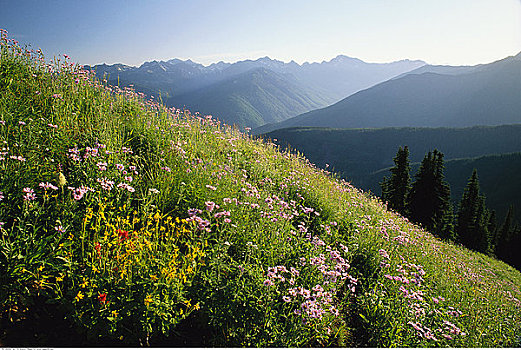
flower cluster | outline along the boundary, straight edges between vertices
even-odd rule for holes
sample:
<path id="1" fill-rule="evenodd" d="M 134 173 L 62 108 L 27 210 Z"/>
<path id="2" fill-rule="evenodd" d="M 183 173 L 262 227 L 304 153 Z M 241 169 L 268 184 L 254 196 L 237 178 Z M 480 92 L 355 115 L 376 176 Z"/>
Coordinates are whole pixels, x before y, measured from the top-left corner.
<path id="1" fill-rule="evenodd" d="M 208 220 L 202 218 L 198 215 L 202 213 L 202 211 L 198 209 L 189 209 L 188 213 L 189 217 L 185 220 L 188 222 L 194 222 L 196 223 L 199 230 L 203 230 L 207 232 L 211 232 L 210 226 L 211 222 Z"/>
<path id="2" fill-rule="evenodd" d="M 78 188 L 74 188 L 76 187 L 69 186 L 68 189 L 72 191 L 72 193 L 74 200 L 78 201 L 82 199 L 84 195 L 88 192 L 95 192 L 95 190 L 89 187 L 85 186 L 81 186 Z"/>
<path id="3" fill-rule="evenodd" d="M 304 257 L 300 258 L 300 262 L 301 266 L 306 266 L 309 261 L 309 267 L 321 273 L 321 284 L 317 284 L 310 289 L 306 288 L 298 283 L 301 272 L 296 267 L 290 267 L 289 270 L 284 266 L 269 267 L 263 284 L 268 287 L 276 285 L 284 290 L 282 300 L 286 303 L 295 303 L 299 306 L 293 310 L 294 314 L 303 316 L 312 319 L 321 319 L 326 314 L 330 314 L 337 317 L 340 314 L 334 304 L 334 297 L 338 284 L 337 282 L 345 281 L 348 290 L 355 292 L 357 280 L 348 274 L 349 265 L 338 250 L 333 249 L 329 246 L 326 246 L 326 251 L 329 255 L 321 254 L 310 257 L 309 260 Z"/>
<path id="4" fill-rule="evenodd" d="M 27 187 L 23 189 L 23 194 L 24 192 L 23 199 L 25 201 L 34 201 L 36 198 L 36 194 L 35 196 L 34 190 L 28 187 Z"/>

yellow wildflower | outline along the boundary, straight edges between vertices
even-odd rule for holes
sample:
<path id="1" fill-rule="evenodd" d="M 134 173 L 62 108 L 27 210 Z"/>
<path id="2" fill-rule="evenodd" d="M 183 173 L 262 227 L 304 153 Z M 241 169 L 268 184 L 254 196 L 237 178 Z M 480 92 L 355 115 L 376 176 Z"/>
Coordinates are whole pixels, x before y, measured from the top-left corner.
<path id="1" fill-rule="evenodd" d="M 82 288 L 85 288 L 87 286 L 89 282 L 83 277 L 82 276 L 83 282 L 84 283 L 80 284 L 81 289 Z"/>
<path id="2" fill-rule="evenodd" d="M 84 296 L 82 292 L 80 290 L 74 299 L 77 303 L 80 300 L 84 298 Z"/>
<path id="3" fill-rule="evenodd" d="M 85 221 L 92 219 L 93 215 L 93 211 L 92 208 L 88 207 L 85 215 L 85 220 L 83 221 L 87 222 Z"/>
<path id="4" fill-rule="evenodd" d="M 153 299 L 151 295 L 147 295 L 145 299 L 144 298 L 144 302 L 147 308 L 149 305 L 149 304 L 153 302 Z"/>

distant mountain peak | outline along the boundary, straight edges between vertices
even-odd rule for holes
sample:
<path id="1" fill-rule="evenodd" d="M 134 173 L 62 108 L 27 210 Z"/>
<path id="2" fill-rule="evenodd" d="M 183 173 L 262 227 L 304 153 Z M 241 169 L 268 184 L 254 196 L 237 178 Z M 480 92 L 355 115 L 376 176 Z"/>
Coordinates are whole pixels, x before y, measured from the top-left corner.
<path id="1" fill-rule="evenodd" d="M 266 56 L 264 57 L 259 58 L 253 62 L 257 62 L 265 64 L 276 64 L 282 65 L 286 64 L 282 61 L 274 59 L 269 58 L 271 57 Z"/>
<path id="2" fill-rule="evenodd" d="M 193 66 L 200 66 L 200 64 L 192 61 L 191 59 L 183 60 L 177 58 L 174 58 L 165 62 L 172 65 L 183 64 L 187 64 Z"/>
<path id="3" fill-rule="evenodd" d="M 341 63 L 352 62 L 361 63 L 365 63 L 365 62 L 357 58 L 350 57 L 345 55 L 339 55 L 337 56 L 328 62 L 335 63 Z"/>

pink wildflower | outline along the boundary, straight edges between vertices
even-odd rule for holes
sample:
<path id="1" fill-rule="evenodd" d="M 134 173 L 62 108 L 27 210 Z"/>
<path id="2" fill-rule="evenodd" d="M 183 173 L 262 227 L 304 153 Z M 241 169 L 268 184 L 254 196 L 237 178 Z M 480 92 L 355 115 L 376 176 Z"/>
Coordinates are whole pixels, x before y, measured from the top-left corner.
<path id="1" fill-rule="evenodd" d="M 107 163 L 105 162 L 99 162 L 95 165 L 97 165 L 99 171 L 103 171 L 107 170 Z"/>
<path id="2" fill-rule="evenodd" d="M 110 191 L 113 187 L 114 183 L 114 181 L 109 180 L 106 178 L 98 178 L 97 181 L 101 186 L 104 190 Z"/>
<path id="3" fill-rule="evenodd" d="M 129 192 L 133 193 L 134 191 L 135 193 L 135 189 L 130 185 L 125 183 L 119 183 L 117 186 L 118 188 L 125 189 Z"/>
<path id="4" fill-rule="evenodd" d="M 263 282 L 264 286 L 272 286 L 275 284 L 269 279 L 267 279 Z"/>
<path id="5" fill-rule="evenodd" d="M 36 195 L 34 194 L 34 190 L 30 188 L 27 187 L 23 189 L 24 194 L 23 197 L 24 201 L 32 201 L 36 199 Z"/>
<path id="6" fill-rule="evenodd" d="M 389 255 L 388 254 L 384 249 L 380 249 L 379 252 L 379 253 L 383 258 L 388 259 L 389 259 Z"/>
<path id="7" fill-rule="evenodd" d="M 420 325 L 411 321 L 410 321 L 407 323 L 413 327 L 413 328 L 419 332 L 423 333 L 424 332 L 423 328 L 420 327 Z"/>
<path id="8" fill-rule="evenodd" d="M 60 226 L 55 226 L 55 230 L 60 233 L 64 233 L 67 231 L 62 227 L 64 226 L 58 225 Z"/>
<path id="9" fill-rule="evenodd" d="M 205 203 L 206 209 L 207 211 L 212 212 L 214 209 L 216 205 L 214 202 L 210 201 L 206 201 Z"/>
<path id="10" fill-rule="evenodd" d="M 52 184 L 48 182 L 44 183 L 45 182 L 41 182 L 39 185 L 39 187 L 46 189 L 44 190 L 50 189 L 54 190 L 58 190 L 58 187 L 57 187 Z"/>

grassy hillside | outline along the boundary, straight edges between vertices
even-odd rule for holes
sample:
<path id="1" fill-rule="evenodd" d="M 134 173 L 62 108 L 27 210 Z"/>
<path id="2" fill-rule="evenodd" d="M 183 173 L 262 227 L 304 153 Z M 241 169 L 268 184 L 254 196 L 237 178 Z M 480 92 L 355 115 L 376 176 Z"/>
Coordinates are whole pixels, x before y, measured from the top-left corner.
<path id="1" fill-rule="evenodd" d="M 5 346 L 159 345 L 236 346 L 520 346 L 521 274 L 503 263 L 438 240 L 347 183 L 311 166 L 305 159 L 280 151 L 275 145 L 253 139 L 216 121 L 144 101 L 131 91 L 106 87 L 66 61 L 47 66 L 35 53 L 18 48 L 3 35 L 0 62 L 0 140 L 3 144 L 0 162 L 0 295 L 1 327 L 0 342 Z"/>

